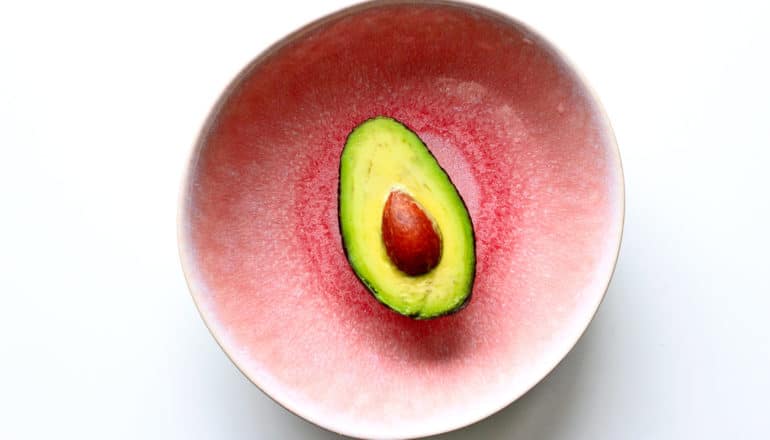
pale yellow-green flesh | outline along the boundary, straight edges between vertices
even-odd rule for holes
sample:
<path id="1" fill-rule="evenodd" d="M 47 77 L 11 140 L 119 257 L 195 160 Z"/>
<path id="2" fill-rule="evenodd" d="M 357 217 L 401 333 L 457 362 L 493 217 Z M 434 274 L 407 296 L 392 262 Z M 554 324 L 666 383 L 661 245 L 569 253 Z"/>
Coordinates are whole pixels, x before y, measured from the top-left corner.
<path id="1" fill-rule="evenodd" d="M 465 206 L 449 178 L 417 136 L 401 124 L 389 118 L 380 117 L 367 121 L 356 128 L 349 137 L 342 155 L 340 170 L 340 222 L 348 258 L 354 270 L 380 301 L 402 314 L 423 318 L 433 317 L 452 311 L 462 304 L 470 293 L 475 269 L 475 254 L 471 221 Z M 381 229 L 383 208 L 390 192 L 397 189 L 410 195 L 435 222 L 442 239 L 442 254 L 438 265 L 428 273 L 420 276 L 410 276 L 398 270 L 389 258 L 382 240 Z"/>

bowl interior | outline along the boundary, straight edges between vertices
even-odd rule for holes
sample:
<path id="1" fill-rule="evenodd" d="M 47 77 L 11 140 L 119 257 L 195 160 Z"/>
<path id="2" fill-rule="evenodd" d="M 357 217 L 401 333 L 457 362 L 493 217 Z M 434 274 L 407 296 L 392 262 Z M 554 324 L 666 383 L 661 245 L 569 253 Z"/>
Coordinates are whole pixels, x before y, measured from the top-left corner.
<path id="1" fill-rule="evenodd" d="M 594 97 L 573 70 L 546 41 L 520 24 L 477 7 L 442 3 L 388 3 L 361 6 L 330 16 L 288 37 L 249 65 L 228 89 L 212 113 L 193 154 L 180 220 L 181 256 L 191 290 L 202 315 L 218 342 L 243 372 L 265 392 L 292 411 L 324 427 L 347 434 L 368 437 L 421 436 L 457 428 L 489 415 L 517 398 L 548 373 L 577 341 L 601 301 L 616 259 L 623 216 L 622 174 L 611 130 Z M 337 192 L 339 156 L 348 133 L 361 121 L 379 115 L 391 116 L 410 126 L 426 143 L 457 186 L 471 214 L 477 239 L 477 273 L 471 303 L 458 314 L 426 322 L 399 316 L 378 303 L 357 280 L 344 257 L 338 226 Z"/>

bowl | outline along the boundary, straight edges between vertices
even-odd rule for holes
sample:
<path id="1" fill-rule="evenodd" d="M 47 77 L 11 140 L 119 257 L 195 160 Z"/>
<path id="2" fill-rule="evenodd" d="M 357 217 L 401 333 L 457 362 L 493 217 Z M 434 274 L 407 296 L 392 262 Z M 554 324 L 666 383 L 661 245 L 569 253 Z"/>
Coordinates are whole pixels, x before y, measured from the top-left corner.
<path id="1" fill-rule="evenodd" d="M 235 365 L 266 394 L 292 412 L 327 429 L 347 435 L 372 438 L 419 437 L 448 431 L 473 423 L 507 406 L 540 381 L 572 348 L 595 314 L 611 278 L 620 245 L 624 206 L 623 180 L 618 150 L 608 120 L 586 83 L 550 43 L 520 22 L 477 6 L 440 1 L 418 2 L 394 1 L 361 4 L 321 19 L 284 38 L 255 59 L 232 81 L 211 113 L 193 150 L 183 190 L 179 219 L 179 244 L 183 269 L 194 300 L 207 327 Z M 465 309 L 448 317 L 420 321 L 398 315 L 377 302 L 358 280 L 345 259 L 337 216 L 339 159 L 347 134 L 361 122 L 382 114 L 404 122 L 423 139 L 463 196 L 475 228 L 477 263 L 472 299 Z"/>

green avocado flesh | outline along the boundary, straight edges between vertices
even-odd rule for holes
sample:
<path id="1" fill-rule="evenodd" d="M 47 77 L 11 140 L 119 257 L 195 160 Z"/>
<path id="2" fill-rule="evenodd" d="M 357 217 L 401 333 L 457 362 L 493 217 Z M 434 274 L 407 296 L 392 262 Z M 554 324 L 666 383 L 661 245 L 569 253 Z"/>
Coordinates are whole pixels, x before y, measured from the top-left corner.
<path id="1" fill-rule="evenodd" d="M 400 122 L 388 117 L 377 117 L 361 123 L 349 135 L 340 159 L 339 203 L 339 220 L 343 244 L 349 263 L 358 277 L 379 301 L 400 314 L 419 319 L 433 318 L 460 310 L 470 298 L 475 272 L 476 259 L 473 227 L 467 208 L 451 180 L 419 137 Z M 403 272 L 391 261 L 383 239 L 383 209 L 392 191 L 405 192 L 420 206 L 432 221 L 441 238 L 441 255 L 437 265 L 424 274 L 413 276 Z"/>

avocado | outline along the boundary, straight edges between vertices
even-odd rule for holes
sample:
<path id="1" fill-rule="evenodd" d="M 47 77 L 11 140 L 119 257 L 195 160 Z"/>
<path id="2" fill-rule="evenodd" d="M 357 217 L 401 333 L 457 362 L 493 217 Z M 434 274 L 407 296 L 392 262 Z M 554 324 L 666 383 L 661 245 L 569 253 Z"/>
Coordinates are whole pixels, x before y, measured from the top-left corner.
<path id="1" fill-rule="evenodd" d="M 340 160 L 339 199 L 339 222 L 344 250 L 351 267 L 357 276 L 377 300 L 400 314 L 419 319 L 428 319 L 456 312 L 464 307 L 470 299 L 475 273 L 476 263 L 474 233 L 471 219 L 463 200 L 447 174 L 420 138 L 402 123 L 389 117 L 380 116 L 365 121 L 352 130 L 346 141 Z"/>

